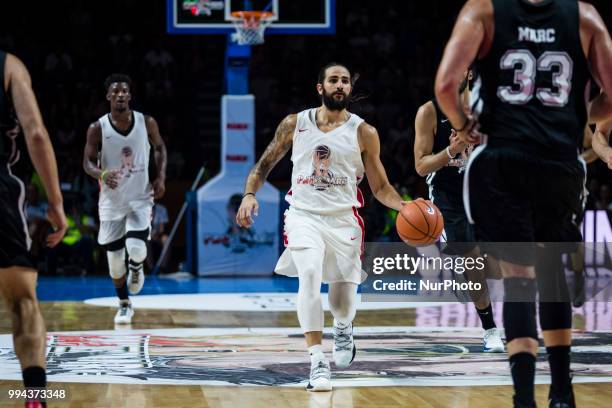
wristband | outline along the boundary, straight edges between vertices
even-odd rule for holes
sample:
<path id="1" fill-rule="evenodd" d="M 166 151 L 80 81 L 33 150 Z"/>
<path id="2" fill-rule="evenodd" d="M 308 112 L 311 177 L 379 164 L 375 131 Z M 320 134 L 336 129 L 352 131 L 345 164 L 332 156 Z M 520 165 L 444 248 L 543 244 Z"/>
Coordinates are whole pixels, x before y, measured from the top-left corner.
<path id="1" fill-rule="evenodd" d="M 103 170 L 101 174 L 100 175 L 99 179 L 103 182 L 104 182 L 104 178 L 105 176 L 108 172 L 107 170 Z"/>
<path id="2" fill-rule="evenodd" d="M 253 195 L 251 196 L 255 197 L 255 193 L 249 192 L 247 193 L 245 193 L 242 198 L 244 199 L 247 195 Z"/>
<path id="3" fill-rule="evenodd" d="M 470 120 L 471 119 L 467 118 L 466 119 L 463 126 L 459 129 L 455 129 L 456 132 L 460 132 L 464 131 L 470 122 Z"/>
<path id="4" fill-rule="evenodd" d="M 449 158 L 450 159 L 454 159 L 456 155 L 451 155 L 450 150 L 450 146 L 447 146 L 446 151 L 447 155 Z"/>

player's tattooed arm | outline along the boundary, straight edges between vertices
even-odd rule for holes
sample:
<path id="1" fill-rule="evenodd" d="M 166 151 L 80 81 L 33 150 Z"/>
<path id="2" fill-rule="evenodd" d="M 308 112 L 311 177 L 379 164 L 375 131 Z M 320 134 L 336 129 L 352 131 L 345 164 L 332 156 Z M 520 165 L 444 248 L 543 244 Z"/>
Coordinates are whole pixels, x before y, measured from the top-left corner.
<path id="1" fill-rule="evenodd" d="M 154 150 L 154 157 L 157 171 L 156 178 L 151 182 L 154 192 L 154 198 L 158 199 L 164 196 L 165 190 L 165 184 L 167 161 L 167 152 L 165 144 L 161 136 L 157 122 L 153 117 L 146 115 L 145 120 L 149 140 Z"/>
<path id="2" fill-rule="evenodd" d="M 270 172 L 274 167 L 291 148 L 293 141 L 293 136 L 297 122 L 297 115 L 291 114 L 284 118 L 277 128 L 274 137 L 255 166 L 251 170 L 246 180 L 245 193 L 241 205 L 236 216 L 237 224 L 248 229 L 253 223 L 252 215 L 257 215 L 258 211 L 258 203 L 255 197 L 255 193 L 261 188 Z"/>
<path id="3" fill-rule="evenodd" d="M 283 119 L 277 128 L 273 139 L 264 152 L 259 160 L 251 170 L 247 179 L 245 189 L 245 193 L 255 193 L 261 188 L 270 172 L 292 147 L 293 137 L 297 121 L 297 115 L 292 114 Z"/>
<path id="4" fill-rule="evenodd" d="M 101 181 L 106 184 L 109 188 L 113 189 L 117 187 L 119 181 L 120 175 L 118 170 L 105 169 L 101 169 L 98 165 L 99 152 L 102 139 L 102 133 L 100 124 L 97 120 L 89 126 L 87 133 L 87 141 L 84 149 L 83 162 L 84 171 L 93 178 Z"/>
<path id="5" fill-rule="evenodd" d="M 380 139 L 376 128 L 364 122 L 358 127 L 358 138 L 364 164 L 366 175 L 372 192 L 378 201 L 388 207 L 399 211 L 404 202 L 402 198 L 389 181 L 385 170 L 380 158 Z"/>

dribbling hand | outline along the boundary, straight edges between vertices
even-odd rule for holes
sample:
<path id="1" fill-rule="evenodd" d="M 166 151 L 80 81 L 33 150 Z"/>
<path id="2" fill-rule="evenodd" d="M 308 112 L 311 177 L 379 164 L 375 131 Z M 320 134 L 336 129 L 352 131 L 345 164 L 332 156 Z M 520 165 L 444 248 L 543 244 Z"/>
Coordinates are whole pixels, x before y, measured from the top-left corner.
<path id="1" fill-rule="evenodd" d="M 462 152 L 467 148 L 469 144 L 466 143 L 459 138 L 457 133 L 455 129 L 452 129 L 451 134 L 449 138 L 450 143 L 449 148 L 450 153 L 453 157 Z"/>
<path id="2" fill-rule="evenodd" d="M 463 130 L 457 132 L 457 136 L 459 140 L 466 145 L 472 144 L 476 145 L 481 143 L 482 139 L 485 135 L 480 132 L 480 125 L 477 120 L 473 116 L 468 116 L 466 124 L 464 126 Z"/>
<path id="3" fill-rule="evenodd" d="M 46 245 L 51 248 L 55 247 L 60 243 L 64 236 L 67 230 L 67 223 L 63 207 L 63 204 L 58 204 L 54 205 L 49 205 L 47 212 L 47 217 L 50 223 L 54 230 L 54 232 L 48 235 L 46 239 Z"/>
<path id="4" fill-rule="evenodd" d="M 236 221 L 241 227 L 246 228 L 250 228 L 254 223 L 253 219 L 253 215 L 256 216 L 258 215 L 259 206 L 255 196 L 250 194 L 245 196 L 242 200 L 241 204 L 236 216 Z"/>

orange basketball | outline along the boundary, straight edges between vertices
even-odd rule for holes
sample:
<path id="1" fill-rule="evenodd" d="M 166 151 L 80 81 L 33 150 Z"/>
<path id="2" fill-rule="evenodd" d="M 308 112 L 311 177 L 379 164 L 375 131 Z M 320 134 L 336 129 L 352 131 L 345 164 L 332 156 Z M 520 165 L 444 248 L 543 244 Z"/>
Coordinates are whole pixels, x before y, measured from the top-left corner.
<path id="1" fill-rule="evenodd" d="M 444 223 L 442 215 L 439 209 L 429 200 L 418 199 L 410 202 L 403 206 L 398 214 L 396 221 L 396 227 L 398 234 L 403 241 L 414 247 L 430 245 L 438 240 L 444 228 Z"/>

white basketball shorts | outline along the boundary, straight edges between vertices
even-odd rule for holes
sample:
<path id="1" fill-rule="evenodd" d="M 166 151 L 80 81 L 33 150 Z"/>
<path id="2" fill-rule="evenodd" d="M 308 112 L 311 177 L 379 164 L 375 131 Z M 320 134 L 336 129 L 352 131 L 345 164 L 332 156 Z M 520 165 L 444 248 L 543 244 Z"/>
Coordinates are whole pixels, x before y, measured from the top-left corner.
<path id="1" fill-rule="evenodd" d="M 312 248 L 319 249 L 323 255 L 320 259 L 312 259 L 312 262 L 323 262 L 323 275 L 322 279 L 323 283 L 348 282 L 359 284 L 364 281 L 367 275 L 362 269 L 362 263 L 361 259 L 365 236 L 364 224 L 356 209 L 329 215 L 321 215 L 298 209 L 290 208 L 285 213 L 284 240 L 286 249 L 281 256 L 275 268 L 276 273 L 288 276 L 297 277 L 297 267 L 293 262 L 290 251 L 302 248 Z"/>

